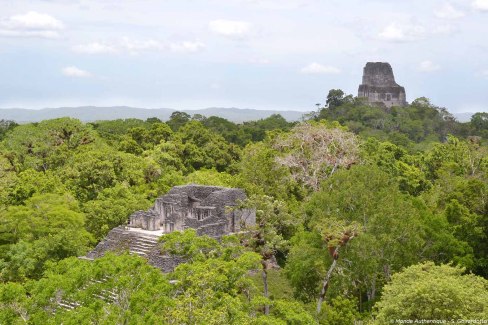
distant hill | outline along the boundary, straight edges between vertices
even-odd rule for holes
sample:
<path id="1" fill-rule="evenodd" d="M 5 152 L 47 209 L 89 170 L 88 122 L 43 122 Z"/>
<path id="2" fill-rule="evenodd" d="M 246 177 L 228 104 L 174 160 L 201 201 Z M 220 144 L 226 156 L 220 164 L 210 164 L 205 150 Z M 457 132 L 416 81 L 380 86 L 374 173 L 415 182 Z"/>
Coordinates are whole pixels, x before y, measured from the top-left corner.
<path id="1" fill-rule="evenodd" d="M 168 120 L 171 114 L 177 110 L 168 108 L 152 109 L 138 108 L 122 106 L 106 107 L 85 106 L 81 107 L 71 107 L 47 108 L 38 110 L 13 108 L 9 109 L 0 109 L 0 119 L 14 120 L 19 123 L 36 122 L 44 120 L 62 117 L 70 117 L 79 119 L 85 122 L 91 122 L 101 120 L 108 120 L 132 118 L 145 119 L 152 117 L 156 117 L 164 121 Z M 238 123 L 246 121 L 257 120 L 269 117 L 273 114 L 279 114 L 289 121 L 297 121 L 307 112 L 293 111 L 260 110 L 250 109 L 226 108 L 207 108 L 198 110 L 178 110 L 186 112 L 191 115 L 198 114 L 206 116 L 218 116 L 229 120 Z"/>

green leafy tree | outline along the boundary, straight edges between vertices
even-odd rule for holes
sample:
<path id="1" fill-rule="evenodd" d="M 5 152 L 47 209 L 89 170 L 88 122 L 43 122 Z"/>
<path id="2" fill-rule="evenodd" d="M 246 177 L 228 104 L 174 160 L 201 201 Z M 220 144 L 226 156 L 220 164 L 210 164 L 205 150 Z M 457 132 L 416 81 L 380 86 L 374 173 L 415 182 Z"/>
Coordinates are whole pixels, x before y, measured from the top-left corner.
<path id="1" fill-rule="evenodd" d="M 405 266 L 418 261 L 421 257 L 420 253 L 424 244 L 424 211 L 398 189 L 398 184 L 387 174 L 371 166 L 357 166 L 349 170 L 343 170 L 338 172 L 322 184 L 322 190 L 313 194 L 306 206 L 306 212 L 309 219 L 308 224 L 311 229 L 317 230 L 327 238 L 327 233 L 321 230 L 334 229 L 345 226 L 347 231 L 349 225 L 359 224 L 358 230 L 361 235 L 348 244 L 347 248 L 344 252 L 349 262 L 346 268 L 341 268 L 341 273 L 346 277 L 349 290 L 366 291 L 368 300 L 375 300 L 378 288 L 382 283 L 390 278 L 391 274 Z M 360 284 L 360 287 L 349 286 L 351 284 Z"/>
<path id="2" fill-rule="evenodd" d="M 29 316 L 27 308 L 27 297 L 25 288 L 20 283 L 9 282 L 4 284 L 0 284 L 0 322 L 4 324 L 20 324 L 21 322 L 26 323 L 29 321 Z"/>
<path id="3" fill-rule="evenodd" d="M 422 157 L 414 156 L 410 154 L 406 150 L 401 147 L 389 142 L 382 142 L 374 138 L 369 138 L 362 146 L 363 159 L 367 162 L 375 165 L 398 180 L 400 189 L 404 192 L 416 196 L 420 194 L 431 187 L 432 183 L 428 180 L 426 174 L 423 170 Z"/>
<path id="4" fill-rule="evenodd" d="M 438 107 L 430 103 L 429 99 L 424 97 L 414 100 L 411 104 L 404 107 L 394 107 L 388 108 L 381 105 L 372 105 L 365 102 L 363 98 L 354 98 L 347 96 L 340 90 L 331 90 L 328 97 L 328 106 L 320 110 L 317 120 L 325 119 L 338 122 L 349 127 L 351 131 L 361 134 L 367 137 L 372 136 L 381 140 L 387 140 L 396 144 L 401 144 L 410 146 L 412 141 L 419 142 L 444 140 L 448 134 L 467 133 L 473 133 L 470 131 L 463 131 L 462 124 L 455 121 L 454 117 L 444 107 Z"/>
<path id="5" fill-rule="evenodd" d="M 185 183 L 192 183 L 196 184 L 217 186 L 230 187 L 241 187 L 242 182 L 240 175 L 233 175 L 226 172 L 219 172 L 214 169 L 201 169 L 190 174 L 185 177 Z"/>
<path id="6" fill-rule="evenodd" d="M 18 124 L 14 121 L 1 119 L 0 122 L 0 141 L 3 139 L 7 132 L 8 132 L 18 126 Z"/>
<path id="7" fill-rule="evenodd" d="M 14 322 L 24 320 L 34 324 L 87 323 L 102 323 L 106 324 L 123 323 L 164 323 L 164 315 L 171 303 L 168 293 L 172 288 L 160 271 L 148 265 L 144 259 L 138 257 L 126 255 L 117 256 L 109 254 L 92 262 L 75 258 L 68 258 L 56 264 L 51 264 L 41 280 L 29 282 L 22 287 L 9 284 L 0 285 L 0 304 L 6 307 L 0 310 L 0 321 L 8 319 Z M 63 306 L 69 305 L 76 307 L 71 310 Z"/>
<path id="8" fill-rule="evenodd" d="M 269 298 L 268 283 L 268 270 L 276 266 L 276 254 L 280 251 L 286 251 L 288 244 L 286 237 L 290 237 L 292 231 L 298 220 L 294 220 L 284 203 L 267 196 L 253 196 L 240 206 L 241 209 L 250 209 L 255 210 L 256 216 L 256 225 L 252 226 L 248 225 L 244 230 L 245 231 L 241 236 L 241 240 L 242 244 L 261 256 L 262 273 L 264 293 L 265 298 Z M 270 308 L 269 304 L 265 304 L 265 315 L 269 315 Z"/>
<path id="9" fill-rule="evenodd" d="M 480 143 L 464 141 L 453 136 L 449 136 L 446 143 L 440 143 L 435 145 L 432 149 L 425 153 L 425 168 L 427 169 L 429 178 L 434 179 L 438 178 L 440 172 L 447 171 L 460 176 L 473 176 L 487 173 L 487 156 L 487 148 L 479 145 Z"/>
<path id="10" fill-rule="evenodd" d="M 86 217 L 86 228 L 96 239 L 100 240 L 113 228 L 127 223 L 129 215 L 138 210 L 145 210 L 151 205 L 144 195 L 132 193 L 127 187 L 120 185 L 114 187 L 105 189 L 98 195 L 96 199 L 85 203 L 83 207 Z"/>
<path id="11" fill-rule="evenodd" d="M 353 324 L 360 319 L 360 315 L 357 310 L 357 302 L 353 300 L 348 299 L 341 297 L 332 298 L 330 303 L 331 304 L 327 303 L 322 306 L 324 307 L 319 315 L 319 320 L 320 324 L 331 325 Z"/>
<path id="12" fill-rule="evenodd" d="M 14 168 L 10 163 L 8 159 L 4 157 L 1 153 L 1 148 L 0 150 L 0 207 L 4 205 L 9 201 L 11 196 L 11 192 L 10 188 L 14 187 L 18 182 L 18 178 Z"/>
<path id="13" fill-rule="evenodd" d="M 19 126 L 9 133 L 4 142 L 6 152 L 10 155 L 10 159 L 13 165 L 19 170 L 31 168 L 40 171 L 44 171 L 64 165 L 64 164 L 71 153 L 78 148 L 93 143 L 96 139 L 95 134 L 91 128 L 77 120 L 69 118 L 60 118 L 56 119 L 43 121 L 37 124 L 28 124 Z"/>
<path id="14" fill-rule="evenodd" d="M 486 112 L 479 112 L 474 114 L 473 114 L 470 121 L 470 125 L 477 133 L 479 135 L 486 139 L 487 137 L 488 139 L 488 113 Z"/>
<path id="15" fill-rule="evenodd" d="M 39 277 L 42 273 L 45 263 L 49 261 L 57 261 L 67 257 L 81 255 L 85 253 L 92 241 L 92 237 L 84 228 L 85 219 L 79 208 L 77 201 L 69 195 L 41 194 L 28 199 L 23 206 L 10 206 L 6 211 L 0 211 L 1 245 L 2 256 L 4 267 L 1 273 L 2 278 L 8 280 L 20 280 L 30 277 Z"/>
<path id="16" fill-rule="evenodd" d="M 176 134 L 174 140 L 182 144 L 182 154 L 181 158 L 184 163 L 186 168 L 191 171 L 203 168 L 209 169 L 214 168 L 220 171 L 227 170 L 233 163 L 239 159 L 240 151 L 238 147 L 232 144 L 228 144 L 222 136 L 207 129 L 199 121 L 190 121 L 180 128 Z"/>
<path id="17" fill-rule="evenodd" d="M 286 276 L 294 289 L 294 297 L 306 303 L 312 302 L 318 297 L 320 280 L 324 277 L 330 264 L 330 257 L 328 253 L 324 251 L 324 242 L 322 237 L 319 232 L 301 231 L 290 239 L 291 245 L 287 258 L 287 263 L 284 270 Z"/>
<path id="18" fill-rule="evenodd" d="M 447 227 L 455 235 L 458 240 L 467 243 L 472 252 L 465 255 L 474 257 L 473 262 L 466 259 L 461 263 L 456 257 L 456 261 L 479 275 L 486 276 L 486 272 L 488 264 L 488 245 L 486 239 L 488 226 L 487 221 L 484 217 L 488 212 L 488 207 L 486 203 L 488 199 L 488 184 L 484 177 L 457 175 L 452 173 L 450 169 L 438 171 L 438 179 L 434 181 L 434 186 L 427 192 L 422 195 L 427 205 L 433 209 L 436 213 L 443 216 Z M 461 258 L 460 254 L 457 255 Z"/>
<path id="19" fill-rule="evenodd" d="M 161 246 L 161 252 L 164 254 L 169 254 L 178 256 L 190 262 L 197 261 L 202 261 L 211 257 L 217 257 L 222 254 L 221 247 L 216 239 L 211 238 L 207 236 L 198 236 L 195 230 L 190 228 L 182 232 L 174 232 L 166 235 L 160 238 Z"/>
<path id="20" fill-rule="evenodd" d="M 12 205 L 20 205 L 35 194 L 54 193 L 61 194 L 67 191 L 66 187 L 62 183 L 60 178 L 52 171 L 40 172 L 30 169 L 28 169 L 17 174 L 15 181 L 9 184 L 6 188 L 8 191 L 7 197 L 4 202 L 6 202 Z"/>
<path id="21" fill-rule="evenodd" d="M 480 277 L 471 274 L 463 275 L 464 269 L 445 265 L 436 266 L 431 261 L 422 264 L 411 266 L 399 273 L 393 275 L 391 282 L 385 286 L 381 299 L 376 305 L 377 315 L 375 323 L 380 324 L 385 324 L 395 319 L 412 320 L 420 320 L 424 319 L 445 321 L 469 319 L 483 319 L 488 313 L 488 281 Z"/>
<path id="22" fill-rule="evenodd" d="M 61 177 L 70 191 L 82 202 L 84 202 L 95 199 L 104 189 L 113 187 L 117 184 L 124 184 L 134 187 L 140 187 L 157 180 L 161 176 L 161 171 L 154 160 L 147 158 L 138 157 L 134 155 L 116 151 L 109 147 L 104 146 L 94 150 L 81 152 L 71 157 L 68 164 L 60 171 Z"/>
<path id="23" fill-rule="evenodd" d="M 175 284 L 174 307 L 166 316 L 176 323 L 197 324 L 248 324 L 252 323 L 261 324 L 312 324 L 316 322 L 300 303 L 282 299 L 278 299 L 271 302 L 257 292 L 252 280 L 249 276 L 249 272 L 257 269 L 263 260 L 261 255 L 253 252 L 245 251 L 236 236 L 223 237 L 221 243 L 205 236 L 197 236 L 195 231 L 188 229 L 181 233 L 176 232 L 161 237 L 163 252 L 183 257 L 189 262 L 177 267 L 170 277 Z M 270 313 L 259 313 L 258 307 L 270 303 Z"/>
<path id="24" fill-rule="evenodd" d="M 151 124 L 159 123 L 163 123 L 159 118 L 155 117 L 149 117 L 151 118 L 147 118 L 145 122 Z"/>
<path id="25" fill-rule="evenodd" d="M 103 138 L 109 140 L 115 140 L 119 137 L 123 135 L 127 134 L 129 129 L 140 127 L 147 128 L 149 122 L 145 123 L 143 120 L 132 118 L 127 119 L 122 119 L 110 120 L 98 121 L 91 124 L 98 133 Z"/>
<path id="26" fill-rule="evenodd" d="M 178 171 L 184 173 L 188 172 L 186 167 L 185 167 L 183 159 L 183 155 L 184 147 L 182 143 L 178 141 L 169 141 L 165 142 L 161 142 L 158 146 L 157 144 L 153 149 L 145 151 L 143 155 L 153 160 L 158 164 L 162 171 L 166 172 L 171 171 Z"/>
<path id="27" fill-rule="evenodd" d="M 246 189 L 248 193 L 260 195 L 266 195 L 275 197 L 276 199 L 288 201 L 296 200 L 296 197 L 301 197 L 303 191 L 297 183 L 292 179 L 289 169 L 277 163 L 276 158 L 278 151 L 272 148 L 270 143 L 257 142 L 246 146 L 242 153 L 242 158 L 238 164 L 237 168 L 243 180 L 243 185 Z"/>
<path id="28" fill-rule="evenodd" d="M 334 108 L 342 105 L 346 103 L 352 102 L 353 97 L 351 96 L 353 95 L 345 95 L 345 93 L 340 89 L 331 89 L 327 95 L 326 104 L 328 108 Z"/>
<path id="29" fill-rule="evenodd" d="M 243 128 L 236 124 L 223 118 L 215 116 L 212 116 L 201 120 L 202 124 L 214 132 L 219 134 L 223 136 L 226 141 L 242 146 L 248 143 L 251 139 L 251 135 L 246 134 L 243 129 Z"/>
<path id="30" fill-rule="evenodd" d="M 151 123 L 149 127 L 145 125 L 140 127 L 132 128 L 127 131 L 127 138 L 119 146 L 131 148 L 133 147 L 128 147 L 129 145 L 133 146 L 133 143 L 136 143 L 140 150 L 134 149 L 129 149 L 137 152 L 139 151 L 150 149 L 157 145 L 163 141 L 168 141 L 174 133 L 169 126 L 165 123 Z M 125 152 L 131 152 L 126 149 Z"/>
<path id="31" fill-rule="evenodd" d="M 280 114 L 273 114 L 267 118 L 256 121 L 252 121 L 244 122 L 241 127 L 243 134 L 243 139 L 242 144 L 246 144 L 250 141 L 255 142 L 262 141 L 268 136 L 266 135 L 275 131 L 288 131 L 292 128 L 295 123 L 291 123 L 286 121 Z"/>
<path id="32" fill-rule="evenodd" d="M 170 127 L 175 132 L 181 127 L 191 120 L 191 116 L 188 113 L 184 112 L 176 111 L 171 114 L 170 119 L 166 122 Z"/>

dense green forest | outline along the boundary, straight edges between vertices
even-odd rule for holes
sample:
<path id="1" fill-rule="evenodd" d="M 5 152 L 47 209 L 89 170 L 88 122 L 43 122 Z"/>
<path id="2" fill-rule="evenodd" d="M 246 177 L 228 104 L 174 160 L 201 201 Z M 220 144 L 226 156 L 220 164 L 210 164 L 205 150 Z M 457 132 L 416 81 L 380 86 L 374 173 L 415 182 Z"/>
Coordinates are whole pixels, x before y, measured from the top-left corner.
<path id="1" fill-rule="evenodd" d="M 236 124 L 222 118 L 175 112 L 168 121 L 132 119 L 83 123 L 70 117 L 21 125 L 8 121 L 0 121 L 0 324 L 354 324 L 388 324 L 396 320 L 428 319 L 433 320 L 488 319 L 488 113 L 476 113 L 469 123 L 458 123 L 448 111 L 421 97 L 406 107 L 387 108 L 370 106 L 340 90 L 330 90 L 325 105 L 294 124 L 277 115 L 258 121 Z M 163 236 L 160 249 L 187 260 L 170 273 L 163 274 L 140 257 L 128 254 L 110 255 L 91 261 L 78 258 L 94 247 L 112 228 L 125 223 L 132 212 L 150 207 L 156 198 L 175 186 L 190 183 L 244 188 L 249 198 L 242 205 L 256 209 L 257 225 L 245 232 L 217 240 L 187 231 Z M 275 259 L 281 268 L 268 268 Z M 71 308 L 62 307 L 69 301 Z"/>

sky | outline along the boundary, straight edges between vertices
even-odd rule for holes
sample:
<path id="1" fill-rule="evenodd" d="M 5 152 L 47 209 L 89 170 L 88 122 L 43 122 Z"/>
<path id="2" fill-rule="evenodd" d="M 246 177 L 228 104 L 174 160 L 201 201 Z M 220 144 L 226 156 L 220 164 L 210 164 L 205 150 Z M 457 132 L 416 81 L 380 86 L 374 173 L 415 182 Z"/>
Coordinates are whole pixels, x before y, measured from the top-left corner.
<path id="1" fill-rule="evenodd" d="M 409 102 L 421 96 L 428 97 L 433 104 L 445 107 L 452 113 L 488 111 L 488 0 L 190 0 L 0 0 L 0 108 L 34 108 L 95 105 L 100 106 L 130 106 L 152 108 L 196 109 L 210 107 L 228 107 L 308 111 L 316 108 L 315 103 L 324 103 L 329 89 L 338 88 L 356 96 L 365 62 L 388 62 L 392 65 L 397 83 L 405 87 Z"/>

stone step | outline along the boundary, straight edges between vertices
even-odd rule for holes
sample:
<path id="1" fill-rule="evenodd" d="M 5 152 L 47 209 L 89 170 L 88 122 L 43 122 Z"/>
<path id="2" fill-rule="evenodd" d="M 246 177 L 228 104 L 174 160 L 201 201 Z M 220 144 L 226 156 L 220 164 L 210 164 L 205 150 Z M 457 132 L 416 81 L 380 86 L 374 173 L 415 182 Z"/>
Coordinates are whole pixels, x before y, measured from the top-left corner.
<path id="1" fill-rule="evenodd" d="M 130 243 L 130 244 L 134 244 L 150 247 L 154 247 L 158 244 L 154 243 L 145 241 L 136 240 L 132 240 Z"/>
<path id="2" fill-rule="evenodd" d="M 136 240 L 145 242 L 152 243 L 156 244 L 158 242 L 159 238 L 160 237 L 155 236 L 153 237 L 137 235 L 138 236 L 132 236 L 131 240 Z"/>
<path id="3" fill-rule="evenodd" d="M 71 305 L 60 302 L 59 301 L 58 306 L 64 309 L 71 310 L 72 310 L 77 307 Z"/>
<path id="4" fill-rule="evenodd" d="M 141 252 L 145 254 L 149 254 L 151 250 L 143 248 L 137 247 L 133 247 L 129 248 L 129 251 L 140 252 Z"/>
<path id="5" fill-rule="evenodd" d="M 152 251 L 152 248 L 145 247 L 143 246 L 134 245 L 129 247 L 129 250 L 134 250 L 141 251 L 146 253 L 150 253 L 148 252 Z"/>
<path id="6" fill-rule="evenodd" d="M 138 250 L 131 250 L 133 249 L 129 250 L 129 253 L 132 254 L 136 254 L 140 256 L 146 256 L 147 254 L 147 252 L 145 252 Z"/>
<path id="7" fill-rule="evenodd" d="M 131 243 L 142 244 L 140 245 L 145 245 L 153 247 L 157 245 L 159 243 L 155 242 L 152 242 L 144 240 L 132 240 Z"/>
<path id="8" fill-rule="evenodd" d="M 152 243 L 145 242 L 141 241 L 133 241 L 128 245 L 135 245 L 143 247 L 152 248 L 156 246 L 156 244 Z"/>
<path id="9" fill-rule="evenodd" d="M 146 249 L 142 249 L 137 247 L 134 247 L 129 249 L 129 252 L 140 252 L 145 254 L 143 255 L 147 255 L 150 254 L 151 251 Z"/>
<path id="10" fill-rule="evenodd" d="M 115 299 L 119 297 L 116 293 L 110 290 L 104 290 L 106 289 L 102 290 L 102 293 L 112 298 L 113 299 Z"/>
<path id="11" fill-rule="evenodd" d="M 82 290 L 86 290 L 90 285 L 101 284 L 103 284 L 107 282 L 111 277 L 105 276 L 100 279 L 92 279 L 87 281 L 81 288 Z"/>
<path id="12" fill-rule="evenodd" d="M 65 300 L 61 300 L 58 304 L 58 306 L 62 307 L 62 308 L 71 310 L 77 307 L 81 306 L 81 304 L 76 302 L 73 302 Z"/>
<path id="13" fill-rule="evenodd" d="M 106 302 L 112 302 L 118 299 L 118 295 L 110 291 L 104 290 L 102 290 L 100 294 L 93 294 L 93 296 L 100 299 L 105 301 Z"/>
<path id="14" fill-rule="evenodd" d="M 129 233 L 129 230 L 126 229 L 122 226 L 118 226 L 120 227 L 113 228 L 110 232 L 127 234 Z"/>
<path id="15" fill-rule="evenodd" d="M 150 250 L 138 247 L 133 247 L 129 248 L 129 251 L 137 252 L 141 252 L 145 254 L 151 253 L 150 252 Z"/>

